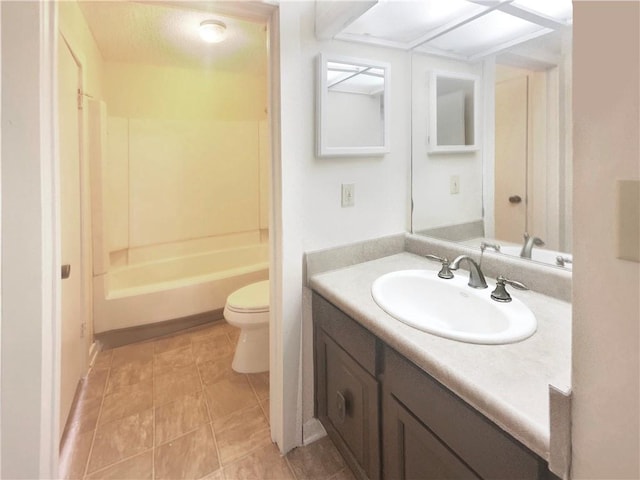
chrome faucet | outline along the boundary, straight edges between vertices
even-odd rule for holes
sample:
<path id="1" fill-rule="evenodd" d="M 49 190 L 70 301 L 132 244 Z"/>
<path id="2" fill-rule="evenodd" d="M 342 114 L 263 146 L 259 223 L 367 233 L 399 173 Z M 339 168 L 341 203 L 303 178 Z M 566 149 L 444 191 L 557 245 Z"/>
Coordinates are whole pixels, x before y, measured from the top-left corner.
<path id="1" fill-rule="evenodd" d="M 501 247 L 500 244 L 486 241 L 482 241 L 480 245 L 481 252 L 484 252 L 487 248 L 491 248 L 492 249 L 496 252 L 500 252 Z"/>
<path id="2" fill-rule="evenodd" d="M 520 253 L 520 257 L 525 258 L 531 259 L 532 250 L 534 246 L 544 246 L 545 242 L 538 237 L 532 236 L 525 232 L 524 237 L 524 244 L 522 249 Z"/>
<path id="3" fill-rule="evenodd" d="M 563 256 L 561 255 L 556 257 L 556 265 L 558 266 L 565 267 L 567 263 L 568 264 L 572 264 L 572 258 L 567 256 Z"/>
<path id="4" fill-rule="evenodd" d="M 457 270 L 461 261 L 466 260 L 469 265 L 469 270 L 470 272 L 468 285 L 473 288 L 487 288 L 487 284 L 484 276 L 480 267 L 472 258 L 467 255 L 460 255 L 452 261 L 448 268 L 451 270 Z"/>

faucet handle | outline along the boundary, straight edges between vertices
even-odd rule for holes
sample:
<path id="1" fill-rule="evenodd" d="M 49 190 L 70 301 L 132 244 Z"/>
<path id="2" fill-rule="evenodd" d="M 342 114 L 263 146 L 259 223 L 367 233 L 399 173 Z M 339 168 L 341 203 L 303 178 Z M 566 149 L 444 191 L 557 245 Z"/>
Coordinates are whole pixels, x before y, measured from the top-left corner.
<path id="1" fill-rule="evenodd" d="M 428 254 L 424 258 L 441 262 L 442 266 L 441 270 L 437 273 L 439 278 L 448 279 L 455 278 L 449 267 L 449 261 L 447 257 L 441 257 L 436 255 Z"/>
<path id="2" fill-rule="evenodd" d="M 506 288 L 506 284 L 520 290 L 528 290 L 528 287 L 524 284 L 520 282 L 509 279 L 501 275 L 499 275 L 496 280 L 496 286 L 495 290 L 491 294 L 491 298 L 496 301 L 501 302 L 509 302 L 512 300 L 511 295 L 507 292 Z"/>
<path id="3" fill-rule="evenodd" d="M 564 256 L 561 255 L 556 257 L 556 265 L 559 266 L 563 267 L 567 264 L 570 263 L 568 264 L 572 263 L 572 258 L 565 256 Z"/>
<path id="4" fill-rule="evenodd" d="M 481 252 L 483 252 L 488 248 L 490 248 L 496 251 L 496 252 L 500 252 L 501 247 L 500 244 L 492 242 L 482 241 L 480 245 Z"/>

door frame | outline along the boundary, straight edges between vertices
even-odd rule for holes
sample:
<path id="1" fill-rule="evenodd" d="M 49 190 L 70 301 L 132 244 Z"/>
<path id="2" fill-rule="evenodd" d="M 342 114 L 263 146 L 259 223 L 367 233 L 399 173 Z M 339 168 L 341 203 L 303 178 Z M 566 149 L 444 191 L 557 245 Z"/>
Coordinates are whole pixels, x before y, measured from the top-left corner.
<path id="1" fill-rule="evenodd" d="M 57 11 L 55 2 L 40 0 L 36 2 L 2 3 L 2 35 L 7 45 L 21 45 L 19 50 L 2 56 L 0 73 L 10 80 L 1 84 L 3 99 L 18 98 L 9 111 L 3 110 L 2 174 L 0 178 L 2 191 L 1 219 L 3 227 L 2 276 L 2 349 L 3 355 L 0 423 L 2 444 L 0 451 L 1 477 L 30 476 L 41 478 L 54 478 L 57 474 L 59 430 L 60 340 L 60 311 L 59 194 L 56 120 L 57 102 L 56 61 Z M 38 141 L 26 146 L 21 137 L 27 132 Z M 15 130 L 16 135 L 8 135 L 5 130 Z M 31 187 L 20 189 L 19 185 Z"/>
<path id="2" fill-rule="evenodd" d="M 91 359 L 91 352 L 93 331 L 92 324 L 93 320 L 92 301 L 92 284 L 91 213 L 90 176 L 87 153 L 87 139 L 86 134 L 87 116 L 84 99 L 85 73 L 85 61 L 62 31 L 58 27 L 56 42 L 57 47 L 60 41 L 65 45 L 77 66 L 78 78 L 77 77 L 78 102 L 80 102 L 76 111 L 78 123 L 78 176 L 80 228 L 80 264 L 73 269 L 72 274 L 80 275 L 80 309 L 82 317 L 82 344 L 83 353 L 82 364 L 83 378 L 87 374 Z M 58 129 L 58 108 L 55 109 L 56 132 Z M 56 156 L 58 174 L 60 178 L 60 158 Z M 60 424 L 60 436 L 66 425 Z M 62 225 L 59 224 L 60 234 L 62 234 Z M 59 195 L 55 201 L 60 202 Z M 62 308 L 60 322 L 62 322 Z M 60 289 L 62 295 L 62 283 Z M 73 402 L 70 408 L 73 409 Z"/>

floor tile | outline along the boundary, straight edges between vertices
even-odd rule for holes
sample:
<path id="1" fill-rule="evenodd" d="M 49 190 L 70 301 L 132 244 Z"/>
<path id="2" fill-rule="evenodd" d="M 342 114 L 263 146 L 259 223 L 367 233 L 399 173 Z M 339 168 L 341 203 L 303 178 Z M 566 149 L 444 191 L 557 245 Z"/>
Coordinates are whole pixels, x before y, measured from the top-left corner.
<path id="1" fill-rule="evenodd" d="M 110 377 L 110 369 L 91 369 L 83 383 L 81 395 L 85 399 L 101 398 L 104 392 L 107 382 Z"/>
<path id="2" fill-rule="evenodd" d="M 228 355 L 234 353 L 235 346 L 231 343 L 226 335 L 222 336 L 209 336 L 201 338 L 195 338 L 192 342 L 193 354 L 195 358 L 196 362 L 200 363 L 215 360 Z"/>
<path id="3" fill-rule="evenodd" d="M 138 363 L 139 362 L 143 363 L 152 360 L 154 351 L 154 346 L 152 342 L 147 342 L 145 343 L 137 343 L 117 348 L 113 350 L 111 366 L 112 368 L 116 368 L 132 362 Z"/>
<path id="4" fill-rule="evenodd" d="M 202 392 L 197 392 L 183 396 L 173 402 L 165 404 L 155 410 L 155 438 L 156 446 L 178 437 L 197 428 L 202 425 L 210 423 L 205 401 Z"/>
<path id="5" fill-rule="evenodd" d="M 219 469 L 219 465 L 214 439 L 209 425 L 205 425 L 199 429 L 162 445 L 156 447 L 154 460 L 155 464 L 155 479 L 198 479 Z"/>
<path id="6" fill-rule="evenodd" d="M 256 393 L 257 397 L 261 400 L 269 397 L 269 372 L 263 372 L 261 373 L 251 374 L 247 374 L 247 376 Z"/>
<path id="7" fill-rule="evenodd" d="M 209 412 L 213 420 L 226 416 L 242 409 L 258 405 L 257 399 L 246 377 L 241 376 L 239 377 L 228 377 L 216 383 L 204 386 Z"/>
<path id="8" fill-rule="evenodd" d="M 194 359 L 190 343 L 186 346 L 180 347 L 154 355 L 154 375 L 156 376 L 171 373 L 183 367 L 194 364 Z"/>
<path id="9" fill-rule="evenodd" d="M 114 367 L 112 366 L 106 393 L 110 394 L 124 387 L 139 383 L 147 382 L 151 381 L 153 374 L 153 359 L 146 359 L 136 360 Z"/>
<path id="10" fill-rule="evenodd" d="M 229 325 L 225 322 L 215 322 L 215 324 L 204 327 L 190 332 L 190 334 L 192 341 L 195 339 L 201 339 L 205 337 L 212 336 L 222 336 L 226 335 L 229 330 Z"/>
<path id="11" fill-rule="evenodd" d="M 198 366 L 202 380 L 205 385 L 215 383 L 229 377 L 240 377 L 244 375 L 236 372 L 232 369 L 232 365 L 233 355 L 227 355 L 214 360 L 212 360 L 200 363 Z"/>
<path id="12" fill-rule="evenodd" d="M 175 400 L 182 396 L 200 391 L 202 387 L 198 371 L 195 364 L 174 370 L 173 372 L 165 375 L 161 375 L 154 378 L 154 402 L 156 407 L 158 407 Z"/>
<path id="13" fill-rule="evenodd" d="M 251 453 L 225 466 L 224 471 L 227 480 L 296 480 L 288 465 L 287 462 L 281 455 L 277 448 L 274 444 L 270 444 L 255 450 Z"/>
<path id="14" fill-rule="evenodd" d="M 270 404 L 269 399 L 264 399 L 259 402 L 265 416 L 268 422 L 270 423 Z"/>
<path id="15" fill-rule="evenodd" d="M 94 362 L 93 368 L 100 369 L 110 368 L 113 355 L 113 350 L 106 350 L 98 353 Z"/>
<path id="16" fill-rule="evenodd" d="M 152 382 L 145 382 L 124 386 L 112 393 L 105 396 L 100 419 L 100 424 L 106 423 L 149 409 L 153 407 L 153 393 Z"/>
<path id="17" fill-rule="evenodd" d="M 256 406 L 251 408 L 242 410 L 226 417 L 214 421 L 213 426 L 217 441 L 221 462 L 225 467 L 230 462 L 245 455 L 259 447 L 271 444 L 269 427 L 259 406 Z"/>
<path id="18" fill-rule="evenodd" d="M 103 479 L 108 480 L 152 480 L 153 476 L 153 452 L 150 450 L 143 453 L 127 459 L 104 469 L 95 472 L 85 477 L 89 480 Z"/>
<path id="19" fill-rule="evenodd" d="M 98 426 L 90 459 L 88 472 L 91 473 L 131 456 L 153 447 L 153 410 L 148 410 L 115 421 Z"/>
<path id="20" fill-rule="evenodd" d="M 345 467 L 345 468 L 336 474 L 331 477 L 330 480 L 356 480 L 355 476 L 349 467 Z"/>
<path id="21" fill-rule="evenodd" d="M 222 468 L 220 468 L 214 472 L 207 475 L 201 478 L 203 479 L 200 480 L 241 480 L 239 479 L 234 479 L 230 477 L 228 478 L 226 477 Z"/>
<path id="22" fill-rule="evenodd" d="M 304 447 L 294 449 L 286 455 L 295 475 L 298 480 L 309 479 L 320 479 L 324 480 L 336 474 L 346 467 L 344 461 L 328 436 Z"/>
<path id="23" fill-rule="evenodd" d="M 269 373 L 241 374 L 233 371 L 231 366 L 238 330 L 223 322 L 157 340 L 135 344 L 99 353 L 69 422 L 69 436 L 61 452 L 61 473 L 67 478 L 107 478 L 146 479 L 157 478 L 188 478 L 208 480 L 291 479 L 354 480 L 353 475 L 328 438 L 295 450 L 284 459 L 271 441 L 268 423 L 269 409 Z"/>
<path id="24" fill-rule="evenodd" d="M 154 342 L 154 353 L 158 354 L 166 352 L 183 347 L 189 346 L 191 342 L 191 337 L 187 334 L 180 335 L 176 335 L 160 339 Z"/>

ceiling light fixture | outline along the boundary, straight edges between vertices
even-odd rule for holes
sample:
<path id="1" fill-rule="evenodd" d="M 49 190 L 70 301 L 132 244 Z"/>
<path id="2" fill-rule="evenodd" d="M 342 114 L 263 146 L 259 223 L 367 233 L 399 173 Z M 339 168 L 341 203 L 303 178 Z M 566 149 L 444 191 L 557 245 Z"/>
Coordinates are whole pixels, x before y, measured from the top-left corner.
<path id="1" fill-rule="evenodd" d="M 202 40 L 208 43 L 218 43 L 224 40 L 226 36 L 226 25 L 222 22 L 214 20 L 206 20 L 200 23 L 199 32 L 200 36 Z"/>

